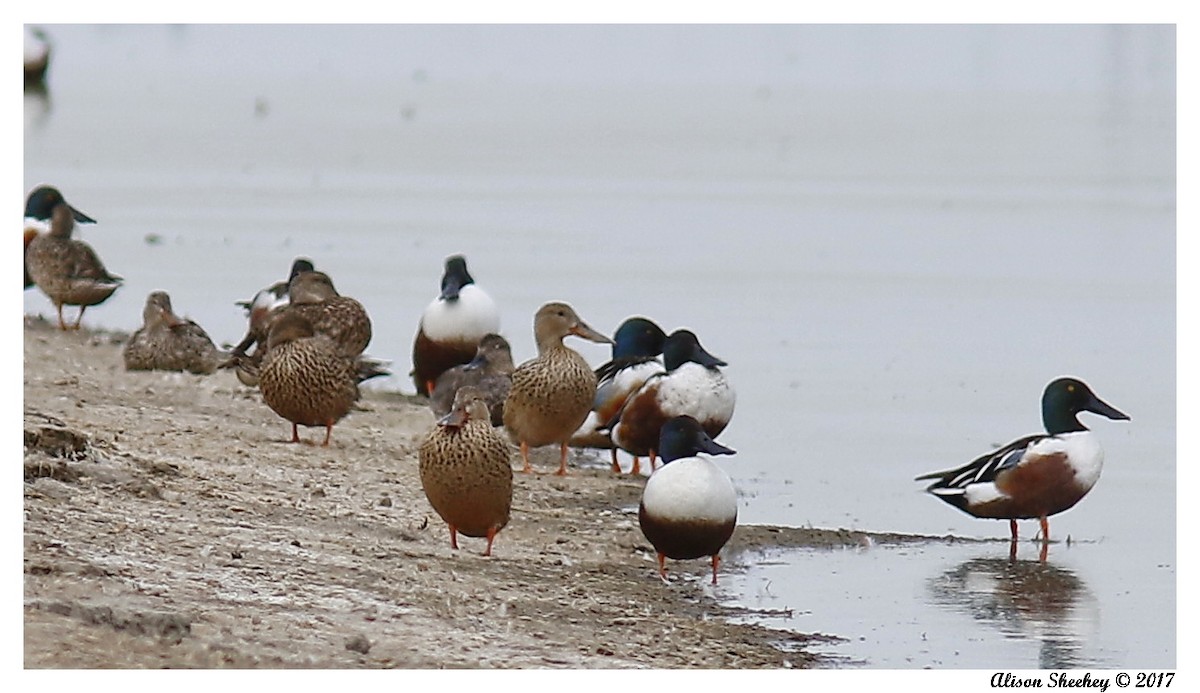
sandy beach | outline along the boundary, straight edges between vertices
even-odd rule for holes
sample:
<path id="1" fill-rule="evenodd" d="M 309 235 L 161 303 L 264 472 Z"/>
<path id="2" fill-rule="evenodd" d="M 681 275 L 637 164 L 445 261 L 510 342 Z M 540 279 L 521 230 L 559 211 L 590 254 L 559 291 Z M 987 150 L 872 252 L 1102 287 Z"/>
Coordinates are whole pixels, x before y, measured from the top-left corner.
<path id="1" fill-rule="evenodd" d="M 644 480 L 615 475 L 601 467 L 572 468 L 568 477 L 516 474 L 512 521 L 499 536 L 491 558 L 482 557 L 483 540 L 460 538 L 460 551 L 451 550 L 446 528 L 425 500 L 417 474 L 417 447 L 434 420 L 422 398 L 368 391 L 357 409 L 335 427 L 329 448 L 318 447 L 323 431 L 301 428 L 306 444 L 289 444 L 290 427 L 227 370 L 208 377 L 166 372 L 125 372 L 121 357 L 122 333 L 61 332 L 40 318 L 26 317 L 24 337 L 24 665 L 28 668 L 796 668 L 828 665 L 805 647 L 838 634 L 792 634 L 727 621 L 734 613 L 714 600 L 706 561 L 670 562 L 670 585 L 657 579 L 653 551 L 637 526 L 636 507 Z M 741 525 L 723 554 L 722 572 L 737 571 L 761 549 L 774 546 L 853 546 L 868 542 L 926 541 L 930 538 Z M 557 453 L 545 447 L 534 462 L 541 472 L 553 470 Z"/>

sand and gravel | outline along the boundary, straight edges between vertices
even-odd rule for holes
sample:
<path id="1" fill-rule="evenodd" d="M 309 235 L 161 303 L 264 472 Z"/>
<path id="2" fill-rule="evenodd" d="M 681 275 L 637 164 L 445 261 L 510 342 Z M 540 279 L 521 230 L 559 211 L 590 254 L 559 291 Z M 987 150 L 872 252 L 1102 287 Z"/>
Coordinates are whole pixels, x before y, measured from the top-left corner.
<path id="1" fill-rule="evenodd" d="M 657 579 L 653 551 L 637 528 L 636 507 L 644 480 L 611 474 L 603 464 L 576 466 L 566 478 L 516 473 L 512 521 L 499 536 L 491 558 L 481 557 L 484 541 L 460 537 L 460 551 L 450 550 L 447 531 L 424 497 L 417 474 L 416 448 L 434 420 L 423 398 L 368 390 L 358 408 L 334 428 L 330 447 L 319 447 L 323 430 L 300 429 L 306 444 L 289 444 L 291 427 L 227 370 L 211 375 L 124 371 L 120 350 L 126 335 L 109 332 L 62 332 L 37 317 L 26 317 L 24 331 L 24 665 L 28 668 L 770 668 L 822 666 L 812 645 L 838 634 L 791 634 L 728 620 L 746 614 L 723 606 L 713 597 L 706 561 L 672 562 L 669 586 Z M 738 571 L 762 549 L 777 546 L 857 546 L 866 536 L 857 532 L 741 526 L 726 549 L 721 571 Z M 546 448 L 534 462 L 544 473 L 556 467 L 556 451 Z M 876 542 L 919 538 L 871 535 Z"/>

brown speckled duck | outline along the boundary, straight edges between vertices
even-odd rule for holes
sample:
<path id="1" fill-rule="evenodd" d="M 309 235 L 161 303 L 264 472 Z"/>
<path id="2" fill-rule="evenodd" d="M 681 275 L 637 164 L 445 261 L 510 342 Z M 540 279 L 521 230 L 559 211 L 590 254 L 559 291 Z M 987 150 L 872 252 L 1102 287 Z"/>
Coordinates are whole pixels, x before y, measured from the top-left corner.
<path id="1" fill-rule="evenodd" d="M 297 274 L 290 280 L 288 292 L 289 303 L 278 315 L 295 314 L 303 316 L 310 322 L 316 332 L 330 338 L 341 355 L 352 358 L 362 353 L 370 342 L 372 335 L 371 321 L 364 307 L 355 299 L 339 295 L 330 277 L 323 272 L 305 271 Z"/>
<path id="2" fill-rule="evenodd" d="M 611 343 L 610 339 L 593 329 L 581 320 L 571 306 L 561 302 L 551 302 L 542 306 L 535 315 L 534 330 L 539 356 L 524 363 L 513 372 L 511 389 L 504 405 L 503 422 L 512 437 L 520 445 L 524 472 L 531 472 L 528 449 L 558 442 L 561 449 L 560 466 L 556 474 L 566 475 L 567 444 L 572 435 L 582 424 L 590 411 L 597 386 L 597 377 L 581 355 L 563 344 L 563 339 L 570 334 L 599 343 Z"/>
<path id="3" fill-rule="evenodd" d="M 346 415 L 359 395 L 353 359 L 340 354 L 332 339 L 315 331 L 312 324 L 303 316 L 295 313 L 282 315 L 272 323 L 268 339 L 268 348 L 259 372 L 259 387 L 265 403 L 275 412 L 292 423 L 292 442 L 300 442 L 297 426 L 325 426 L 327 432 L 322 446 L 328 446 L 333 425 Z"/>
<path id="4" fill-rule="evenodd" d="M 107 272 L 94 250 L 84 242 L 72 239 L 75 221 L 93 221 L 67 204 L 58 190 L 45 186 L 35 189 L 27 203 L 26 217 L 50 219 L 49 233 L 37 233 L 28 239 L 25 255 L 26 267 L 30 278 L 50 299 L 56 307 L 60 329 L 69 329 L 62 317 L 62 306 L 67 305 L 80 305 L 80 314 L 71 329 L 78 329 L 86 307 L 103 303 L 120 286 L 122 279 Z"/>
<path id="5" fill-rule="evenodd" d="M 452 548 L 457 549 L 457 532 L 472 537 L 487 537 L 487 546 L 483 555 L 490 556 L 495 536 L 509 521 L 513 488 L 513 474 L 510 462 L 510 445 L 503 435 L 491 425 L 489 412 L 482 393 L 474 387 L 466 386 L 458 389 L 451 412 L 437 423 L 419 448 L 419 472 L 423 488 L 432 507 L 449 526 Z"/>
<path id="6" fill-rule="evenodd" d="M 169 295 L 162 291 L 155 291 L 148 295 L 143 312 L 143 326 L 132 335 L 122 351 L 126 370 L 152 370 L 185 371 L 197 374 L 210 374 L 226 362 L 228 356 L 217 349 L 205 331 L 193 321 L 181 318 L 173 312 Z"/>
<path id="7" fill-rule="evenodd" d="M 489 408 L 492 426 L 503 425 L 503 406 L 510 389 L 514 365 L 508 340 L 497 334 L 489 333 L 480 340 L 474 359 L 468 363 L 454 367 L 442 373 L 438 378 L 430 399 L 430 406 L 436 417 L 443 417 L 451 411 L 456 392 L 462 387 L 471 386 L 479 390 Z"/>

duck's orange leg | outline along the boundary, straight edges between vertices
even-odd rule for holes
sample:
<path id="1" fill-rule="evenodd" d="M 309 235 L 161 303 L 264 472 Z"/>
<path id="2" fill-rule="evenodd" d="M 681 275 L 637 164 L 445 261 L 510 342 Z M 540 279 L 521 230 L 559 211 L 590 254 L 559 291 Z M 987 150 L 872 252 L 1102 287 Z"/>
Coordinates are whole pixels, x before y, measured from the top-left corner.
<path id="1" fill-rule="evenodd" d="M 451 542 L 451 547 L 456 550 L 458 549 L 457 540 L 457 529 L 455 525 L 449 523 L 448 527 L 449 527 Z"/>
<path id="2" fill-rule="evenodd" d="M 435 380 L 426 380 L 425 385 L 425 395 L 431 397 L 434 391 L 435 387 Z"/>
<path id="3" fill-rule="evenodd" d="M 62 309 L 62 304 L 56 304 L 58 321 L 60 329 L 64 331 L 68 329 L 68 328 L 63 318 Z"/>
<path id="4" fill-rule="evenodd" d="M 567 473 L 567 467 L 568 445 L 565 441 L 561 443 L 560 462 L 560 466 L 558 470 L 555 474 L 559 476 L 565 476 Z"/>
<path id="5" fill-rule="evenodd" d="M 298 433 L 298 426 L 295 422 L 292 425 L 292 438 L 290 442 L 297 443 L 301 442 Z"/>
<path id="6" fill-rule="evenodd" d="M 86 309 L 86 306 L 81 306 L 80 311 L 74 324 L 72 329 L 79 330 L 81 326 L 82 317 Z"/>
<path id="7" fill-rule="evenodd" d="M 326 435 L 322 444 L 322 447 L 328 447 L 330 440 L 332 428 L 333 424 L 327 422 L 326 427 Z"/>
<path id="8" fill-rule="evenodd" d="M 611 466 L 613 474 L 621 474 L 621 468 L 618 459 L 618 453 L 617 448 L 614 447 L 612 450 L 612 462 Z"/>
<path id="9" fill-rule="evenodd" d="M 718 568 L 720 561 L 719 554 L 714 554 L 711 559 L 712 567 L 712 585 L 718 585 L 717 576 Z"/>
<path id="10" fill-rule="evenodd" d="M 483 556 L 491 557 L 491 550 L 496 536 L 497 536 L 499 529 L 492 527 L 487 530 L 487 545 L 483 554 Z"/>
<path id="11" fill-rule="evenodd" d="M 1048 524 L 1048 519 L 1046 516 L 1042 516 L 1039 518 L 1043 544 L 1047 544 L 1050 540 Z"/>
<path id="12" fill-rule="evenodd" d="M 1010 519 L 1010 523 L 1011 541 L 1015 543 L 1018 539 L 1018 527 L 1016 519 Z"/>
<path id="13" fill-rule="evenodd" d="M 529 458 L 529 448 L 527 442 L 523 441 L 520 444 L 520 449 L 523 462 L 523 467 L 521 471 L 524 473 L 528 473 L 533 472 Z"/>
<path id="14" fill-rule="evenodd" d="M 641 474 L 640 457 L 635 455 L 633 458 L 633 465 L 630 474 L 636 476 Z"/>
<path id="15" fill-rule="evenodd" d="M 651 473 L 655 472 L 656 466 L 656 452 L 653 448 L 649 452 L 650 463 Z"/>
<path id="16" fill-rule="evenodd" d="M 666 555 L 661 552 L 657 552 L 657 558 L 660 578 L 665 583 L 669 583 L 666 570 Z"/>

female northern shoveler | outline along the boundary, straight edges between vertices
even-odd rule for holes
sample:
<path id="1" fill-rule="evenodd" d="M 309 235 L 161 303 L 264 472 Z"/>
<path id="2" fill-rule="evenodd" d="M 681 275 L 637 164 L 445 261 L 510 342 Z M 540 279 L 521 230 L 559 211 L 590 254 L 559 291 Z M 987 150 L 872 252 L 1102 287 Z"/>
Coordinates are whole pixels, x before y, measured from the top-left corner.
<path id="1" fill-rule="evenodd" d="M 311 272 L 315 269 L 310 259 L 300 257 L 294 260 L 287 280 L 277 282 L 261 290 L 249 301 L 240 301 L 235 304 L 245 309 L 249 323 L 246 336 L 233 350 L 233 355 L 244 356 L 252 346 L 258 345 L 259 361 L 264 350 L 271 319 L 288 303 L 288 288 L 292 279 L 302 272 Z"/>
<path id="2" fill-rule="evenodd" d="M 59 204 L 67 204 L 60 192 L 55 188 L 48 186 L 40 186 L 32 190 L 28 197 L 24 214 L 24 249 L 26 258 L 24 269 L 24 288 L 27 289 L 35 284 L 29 272 L 27 257 L 29 245 L 34 238 L 49 229 L 50 222 L 55 206 Z M 95 223 L 95 220 L 71 206 L 67 205 L 75 222 L 82 223 Z"/>
<path id="3" fill-rule="evenodd" d="M 429 396 L 439 375 L 453 366 L 468 363 L 474 357 L 479 342 L 486 334 L 499 332 L 499 313 L 492 298 L 476 284 L 467 269 L 465 258 L 459 254 L 446 259 L 440 295 L 426 307 L 422 315 L 413 347 L 413 379 L 418 394 Z"/>
<path id="4" fill-rule="evenodd" d="M 1047 433 L 1026 436 L 986 454 L 959 468 L 919 476 L 916 480 L 937 479 L 926 491 L 975 517 L 1010 520 L 1011 541 L 1018 540 L 1017 519 L 1039 519 L 1044 550 L 1049 540 L 1048 517 L 1071 508 L 1087 494 L 1100 477 L 1104 454 L 1094 435 L 1077 420 L 1077 413 L 1088 411 L 1116 420 L 1129 420 L 1128 416 L 1102 401 L 1081 380 L 1065 377 L 1048 383 L 1042 398 L 1042 416 Z"/>
<path id="5" fill-rule="evenodd" d="M 633 456 L 648 455 L 654 469 L 659 433 L 667 420 L 680 415 L 689 415 L 699 421 L 710 437 L 716 437 L 725 429 L 732 417 L 736 401 L 735 391 L 719 368 L 728 364 L 703 349 L 694 333 L 687 330 L 676 330 L 666 340 L 663 351 L 665 372 L 649 377 L 638 391 L 628 399 L 615 421 L 609 421 L 614 443 Z"/>
<path id="6" fill-rule="evenodd" d="M 509 442 L 491 424 L 486 401 L 479 389 L 465 385 L 456 392 L 452 410 L 435 425 L 419 449 L 419 469 L 422 486 L 431 506 L 449 526 L 452 548 L 457 549 L 457 532 L 472 537 L 487 537 L 487 546 L 483 554 L 489 557 L 496 534 L 508 523 L 511 508 L 513 481 Z"/>
<path id="7" fill-rule="evenodd" d="M 218 350 L 204 330 L 193 321 L 181 318 L 173 313 L 170 297 L 166 292 L 156 291 L 148 295 L 143 312 L 144 325 L 134 333 L 123 349 L 123 359 L 127 370 L 154 370 L 185 371 L 197 374 L 211 374 L 227 360 L 227 355 Z"/>
<path id="8" fill-rule="evenodd" d="M 650 476 L 645 486 L 639 509 L 639 523 L 644 535 L 656 550 L 660 577 L 666 582 L 665 559 L 688 560 L 711 556 L 712 584 L 716 585 L 720 550 L 733 534 L 737 519 L 736 492 L 728 475 L 709 459 L 697 456 L 701 452 L 712 454 L 735 454 L 732 450 L 713 441 L 697 420 L 689 416 L 678 416 L 669 420 L 662 428 L 660 442 L 656 444 L 664 464 Z"/>
<path id="9" fill-rule="evenodd" d="M 571 306 L 560 302 L 551 302 L 542 306 L 535 315 L 534 330 L 539 356 L 524 363 L 513 372 L 511 389 L 504 405 L 503 422 L 510 434 L 520 445 L 524 472 L 531 472 L 528 449 L 557 442 L 561 447 L 559 475 L 565 475 L 568 441 L 586 418 L 596 392 L 597 378 L 584 358 L 563 344 L 563 339 L 569 334 L 600 343 L 612 343 L 609 338 L 597 332 L 581 320 Z"/>
<path id="10" fill-rule="evenodd" d="M 288 305 L 279 311 L 279 315 L 298 314 L 307 318 L 317 333 L 325 335 L 333 341 L 341 355 L 352 358 L 362 354 L 372 338 L 372 326 L 368 313 L 360 302 L 337 292 L 330 277 L 323 272 L 307 271 L 299 273 L 290 280 L 288 292 L 289 298 Z"/>
<path id="11" fill-rule="evenodd" d="M 353 359 L 342 354 L 332 339 L 317 332 L 307 318 L 297 313 L 285 313 L 273 321 L 268 338 L 268 347 L 259 372 L 259 387 L 265 403 L 280 416 L 292 422 L 292 442 L 300 442 L 297 425 L 326 427 L 326 435 L 322 446 L 328 446 L 333 425 L 346 415 L 359 395 Z"/>
<path id="12" fill-rule="evenodd" d="M 78 329 L 87 306 L 97 305 L 108 299 L 121 284 L 122 278 L 109 273 L 93 249 L 84 242 L 72 239 L 75 220 L 90 223 L 94 221 L 66 203 L 59 191 L 44 185 L 31 193 L 26 209 L 26 217 L 51 220 L 49 233 L 39 233 L 28 239 L 25 254 L 26 268 L 30 278 L 55 304 L 61 329 L 68 329 L 62 317 L 62 305 L 80 305 L 80 313 L 72 328 Z"/>
<path id="13" fill-rule="evenodd" d="M 503 425 L 503 406 L 511 386 L 512 374 L 515 369 L 509 343 L 500 335 L 491 333 L 481 338 L 475 357 L 471 362 L 451 368 L 438 377 L 430 398 L 430 406 L 436 416 L 441 417 L 450 413 L 457 392 L 460 388 L 470 386 L 478 390 L 488 407 L 492 424 L 497 427 Z"/>
<path id="14" fill-rule="evenodd" d="M 656 323 L 644 317 L 632 317 L 623 322 L 615 333 L 611 360 L 596 369 L 598 385 L 591 412 L 583 424 L 570 441 L 571 446 L 612 449 L 612 469 L 615 474 L 620 472 L 616 448 L 606 425 L 616 418 L 630 396 L 638 390 L 649 377 L 664 372 L 664 366 L 658 356 L 662 354 L 666 335 Z M 640 474 L 640 458 L 634 455 L 631 474 Z"/>

